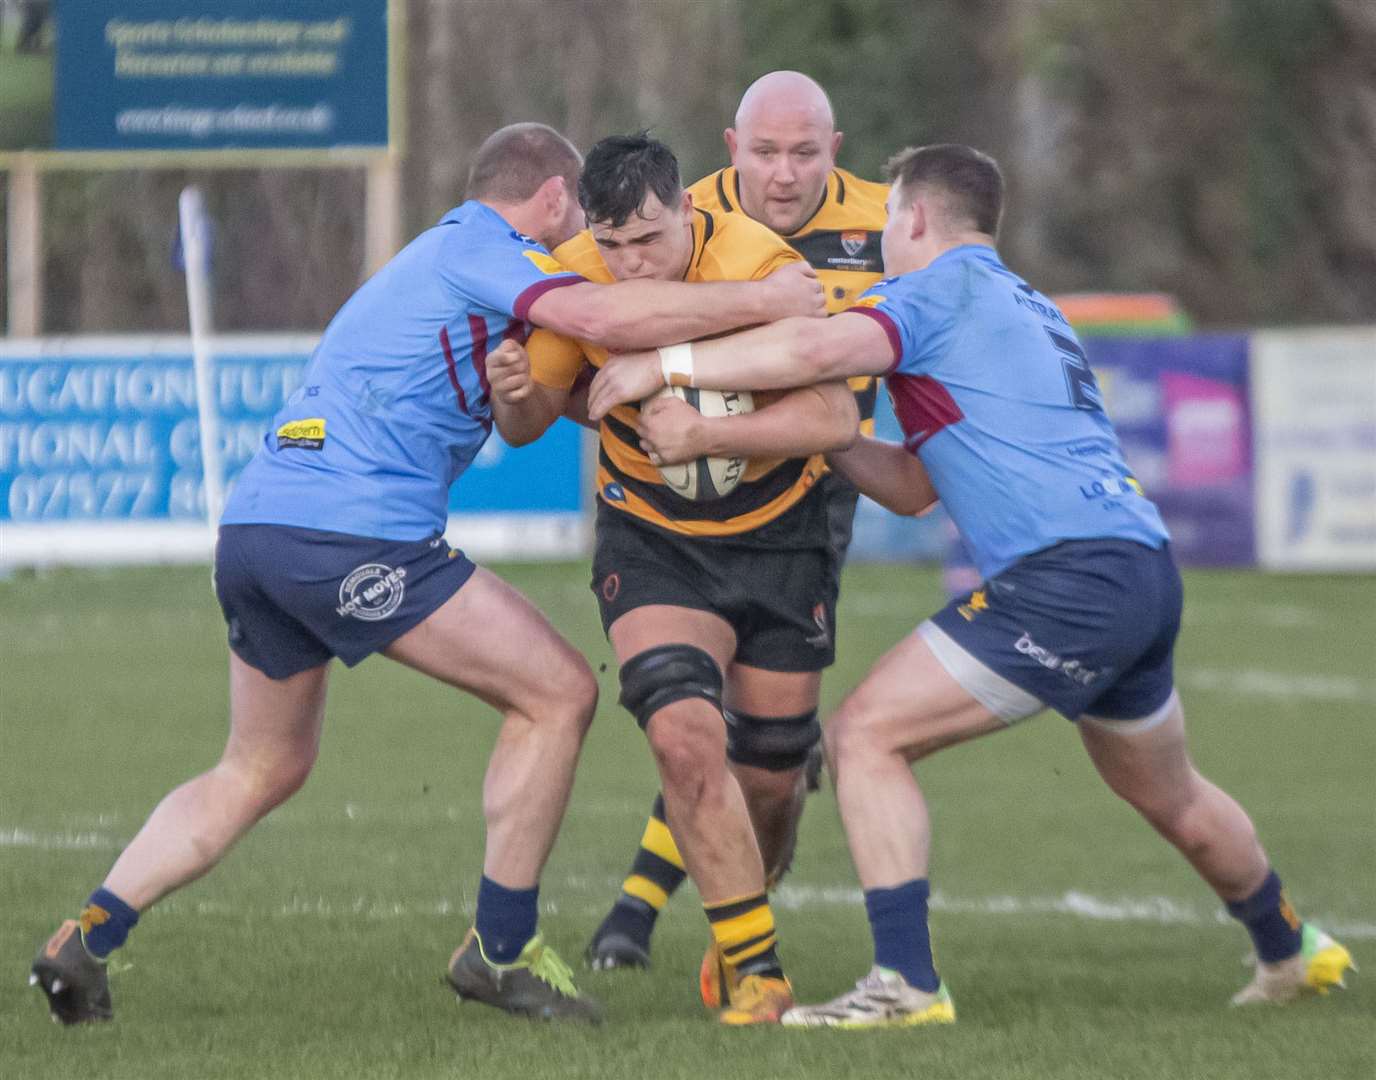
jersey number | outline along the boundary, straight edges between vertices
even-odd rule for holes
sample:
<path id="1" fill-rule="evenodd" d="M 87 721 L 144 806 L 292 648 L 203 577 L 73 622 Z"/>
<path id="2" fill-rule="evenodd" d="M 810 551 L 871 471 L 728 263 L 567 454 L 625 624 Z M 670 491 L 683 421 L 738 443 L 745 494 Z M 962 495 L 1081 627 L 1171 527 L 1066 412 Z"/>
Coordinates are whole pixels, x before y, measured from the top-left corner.
<path id="1" fill-rule="evenodd" d="M 1093 411 L 1103 411 L 1102 395 L 1083 348 L 1075 340 L 1048 327 L 1044 327 L 1054 346 L 1061 357 L 1064 375 L 1070 399 L 1075 408 Z"/>

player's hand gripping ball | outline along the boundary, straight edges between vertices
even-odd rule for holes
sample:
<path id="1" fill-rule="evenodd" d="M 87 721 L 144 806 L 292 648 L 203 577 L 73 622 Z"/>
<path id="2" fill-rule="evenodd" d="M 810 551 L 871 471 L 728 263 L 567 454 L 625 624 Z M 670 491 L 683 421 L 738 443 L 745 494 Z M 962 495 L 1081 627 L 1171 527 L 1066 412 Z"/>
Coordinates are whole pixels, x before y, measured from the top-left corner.
<path id="1" fill-rule="evenodd" d="M 680 496 L 696 501 L 709 501 L 723 497 L 736 488 L 744 474 L 749 461 L 743 456 L 698 456 L 701 448 L 695 443 L 701 423 L 685 409 L 673 405 L 664 399 L 675 398 L 705 418 L 713 419 L 740 415 L 754 411 L 753 397 L 749 392 L 703 390 L 689 387 L 665 387 L 641 406 L 641 443 L 667 485 Z"/>

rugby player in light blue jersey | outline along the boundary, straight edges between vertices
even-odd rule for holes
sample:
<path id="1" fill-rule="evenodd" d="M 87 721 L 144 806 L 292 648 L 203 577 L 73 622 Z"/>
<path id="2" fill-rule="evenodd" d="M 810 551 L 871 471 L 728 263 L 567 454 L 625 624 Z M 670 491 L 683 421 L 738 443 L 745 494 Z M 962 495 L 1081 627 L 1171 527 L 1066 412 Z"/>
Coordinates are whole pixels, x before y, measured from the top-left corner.
<path id="1" fill-rule="evenodd" d="M 668 382 L 717 389 L 782 388 L 868 373 L 884 374 L 905 436 L 902 446 L 865 439 L 829 460 L 869 495 L 899 514 L 919 513 L 941 498 L 975 558 L 984 584 L 937 613 L 881 659 L 827 725 L 826 743 L 845 829 L 862 884 L 875 945 L 875 966 L 852 991 L 824 1005 L 795 1008 L 782 1017 L 785 1025 L 866 1028 L 954 1021 L 955 1009 L 934 968 L 927 926 L 929 825 L 925 800 L 909 766 L 938 749 L 1006 727 L 1050 707 L 1076 722 L 1089 756 L 1105 781 L 1183 854 L 1247 929 L 1258 953 L 1254 980 L 1233 997 L 1234 1003 L 1285 1002 L 1339 985 L 1352 962 L 1347 949 L 1295 914 L 1243 808 L 1197 772 L 1187 753 L 1183 713 L 1173 684 L 1172 657 L 1181 614 L 1181 586 L 1162 521 L 1123 460 L 1084 351 L 1056 306 L 1003 265 L 994 247 L 1002 203 L 1002 178 L 992 158 L 965 146 L 943 145 L 905 150 L 893 159 L 883 249 L 886 273 L 852 308 L 825 321 L 791 320 L 713 341 L 613 359 L 595 378 L 588 403 L 595 418 L 620 401 L 642 399 Z M 690 458 L 701 452 L 689 439 L 681 453 Z"/>
<path id="2" fill-rule="evenodd" d="M 538 879 L 563 816 L 581 743 L 596 704 L 597 684 L 585 661 L 519 593 L 448 545 L 444 538 L 449 487 L 471 462 L 492 429 L 486 359 L 524 339 L 535 325 L 618 347 L 651 346 L 765 321 L 777 314 L 823 314 L 822 290 L 803 263 L 754 283 L 685 284 L 650 281 L 597 285 L 566 271 L 547 253 L 585 225 L 575 193 L 582 159 L 568 140 L 544 125 L 522 124 L 500 129 L 478 149 L 469 179 L 469 199 L 408 245 L 346 303 L 326 330 L 297 391 L 276 417 L 260 451 L 243 471 L 223 514 L 216 554 L 215 587 L 229 628 L 231 731 L 221 762 L 165 797 L 75 920 L 65 921 L 34 960 L 31 981 L 43 990 L 54 1018 L 68 1024 L 112 1017 L 104 963 L 151 903 L 210 870 L 240 836 L 305 782 L 319 747 L 330 659 L 354 665 L 375 651 L 485 700 L 504 714 L 484 783 L 487 844 L 474 927 L 451 959 L 447 978 L 459 996 L 532 1017 L 596 1020 L 599 1009 L 576 991 L 567 968 L 536 933 Z"/>

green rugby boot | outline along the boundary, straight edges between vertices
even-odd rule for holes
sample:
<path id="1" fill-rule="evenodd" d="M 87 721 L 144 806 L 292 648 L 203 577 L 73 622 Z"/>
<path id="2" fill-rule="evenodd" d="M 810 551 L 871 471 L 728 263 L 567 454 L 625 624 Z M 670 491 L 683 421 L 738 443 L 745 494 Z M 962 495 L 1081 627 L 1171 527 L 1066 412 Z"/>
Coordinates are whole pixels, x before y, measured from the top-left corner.
<path id="1" fill-rule="evenodd" d="M 461 1000 L 478 1001 L 515 1015 L 542 1020 L 570 1020 L 588 1023 L 600 1023 L 603 1011 L 595 1001 L 579 994 L 574 984 L 570 968 L 536 935 L 526 944 L 517 960 L 509 964 L 497 964 L 487 958 L 476 930 L 471 928 L 451 959 L 447 973 L 447 982 Z"/>

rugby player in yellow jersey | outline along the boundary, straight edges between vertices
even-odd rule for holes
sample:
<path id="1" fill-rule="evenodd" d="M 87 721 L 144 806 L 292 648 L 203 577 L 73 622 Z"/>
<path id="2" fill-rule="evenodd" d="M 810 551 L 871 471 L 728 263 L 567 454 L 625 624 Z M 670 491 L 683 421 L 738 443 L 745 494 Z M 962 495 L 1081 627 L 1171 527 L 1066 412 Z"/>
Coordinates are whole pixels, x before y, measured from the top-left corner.
<path id="1" fill-rule="evenodd" d="M 732 164 L 703 178 L 689 188 L 693 206 L 720 221 L 746 216 L 770 228 L 811 264 L 823 286 L 829 314 L 847 309 L 861 293 L 882 277 L 881 240 L 888 187 L 858 177 L 834 165 L 841 142 L 826 93 L 813 79 L 794 71 L 776 71 L 759 78 L 743 95 L 732 127 L 723 133 Z M 643 967 L 649 964 L 651 936 L 659 911 L 684 880 L 683 862 L 665 822 L 662 801 L 657 799 L 621 892 L 593 936 L 585 955 L 595 968 Z M 845 477 L 828 472 L 817 483 L 825 500 L 831 552 L 829 598 L 833 609 L 839 592 L 840 572 L 851 537 L 858 492 Z M 686 442 L 697 429 L 695 414 L 667 402 L 655 409 L 653 433 L 664 452 L 684 451 L 689 459 L 704 451 Z M 779 858 L 766 866 L 775 880 L 788 865 L 802 805 L 802 790 L 778 800 L 771 830 L 780 837 Z M 851 379 L 864 434 L 872 434 L 877 382 L 872 376 Z M 811 782 L 820 768 L 820 746 L 808 761 Z M 805 708 L 816 709 L 815 694 Z"/>
<path id="2" fill-rule="evenodd" d="M 621 701 L 646 731 L 659 769 L 668 821 L 662 842 L 685 860 L 702 897 L 713 935 L 707 1001 L 730 1024 L 774 1022 L 792 999 L 775 950 L 774 922 L 765 893 L 766 877 L 791 846 L 805 760 L 821 733 L 815 716 L 820 672 L 834 659 L 831 571 L 825 500 L 815 483 L 823 473 L 822 453 L 851 445 L 859 419 L 851 391 L 840 381 L 762 398 L 755 413 L 712 421 L 686 406 L 704 450 L 751 459 L 740 486 L 716 501 L 686 500 L 665 483 L 640 438 L 674 440 L 668 428 L 657 436 L 656 416 L 674 413 L 671 398 L 617 410 L 602 421 L 593 581 L 605 628 L 621 665 Z M 668 147 L 643 135 L 608 137 L 590 151 L 578 187 L 591 227 L 554 251 L 561 264 L 596 281 L 636 279 L 715 281 L 757 279 L 800 257 L 772 232 L 744 215 L 716 215 L 694 208 L 680 186 L 677 163 Z M 536 438 L 563 410 L 579 373 L 608 359 L 604 348 L 537 331 L 521 356 L 515 344 L 488 359 L 496 424 L 509 442 Z"/>

